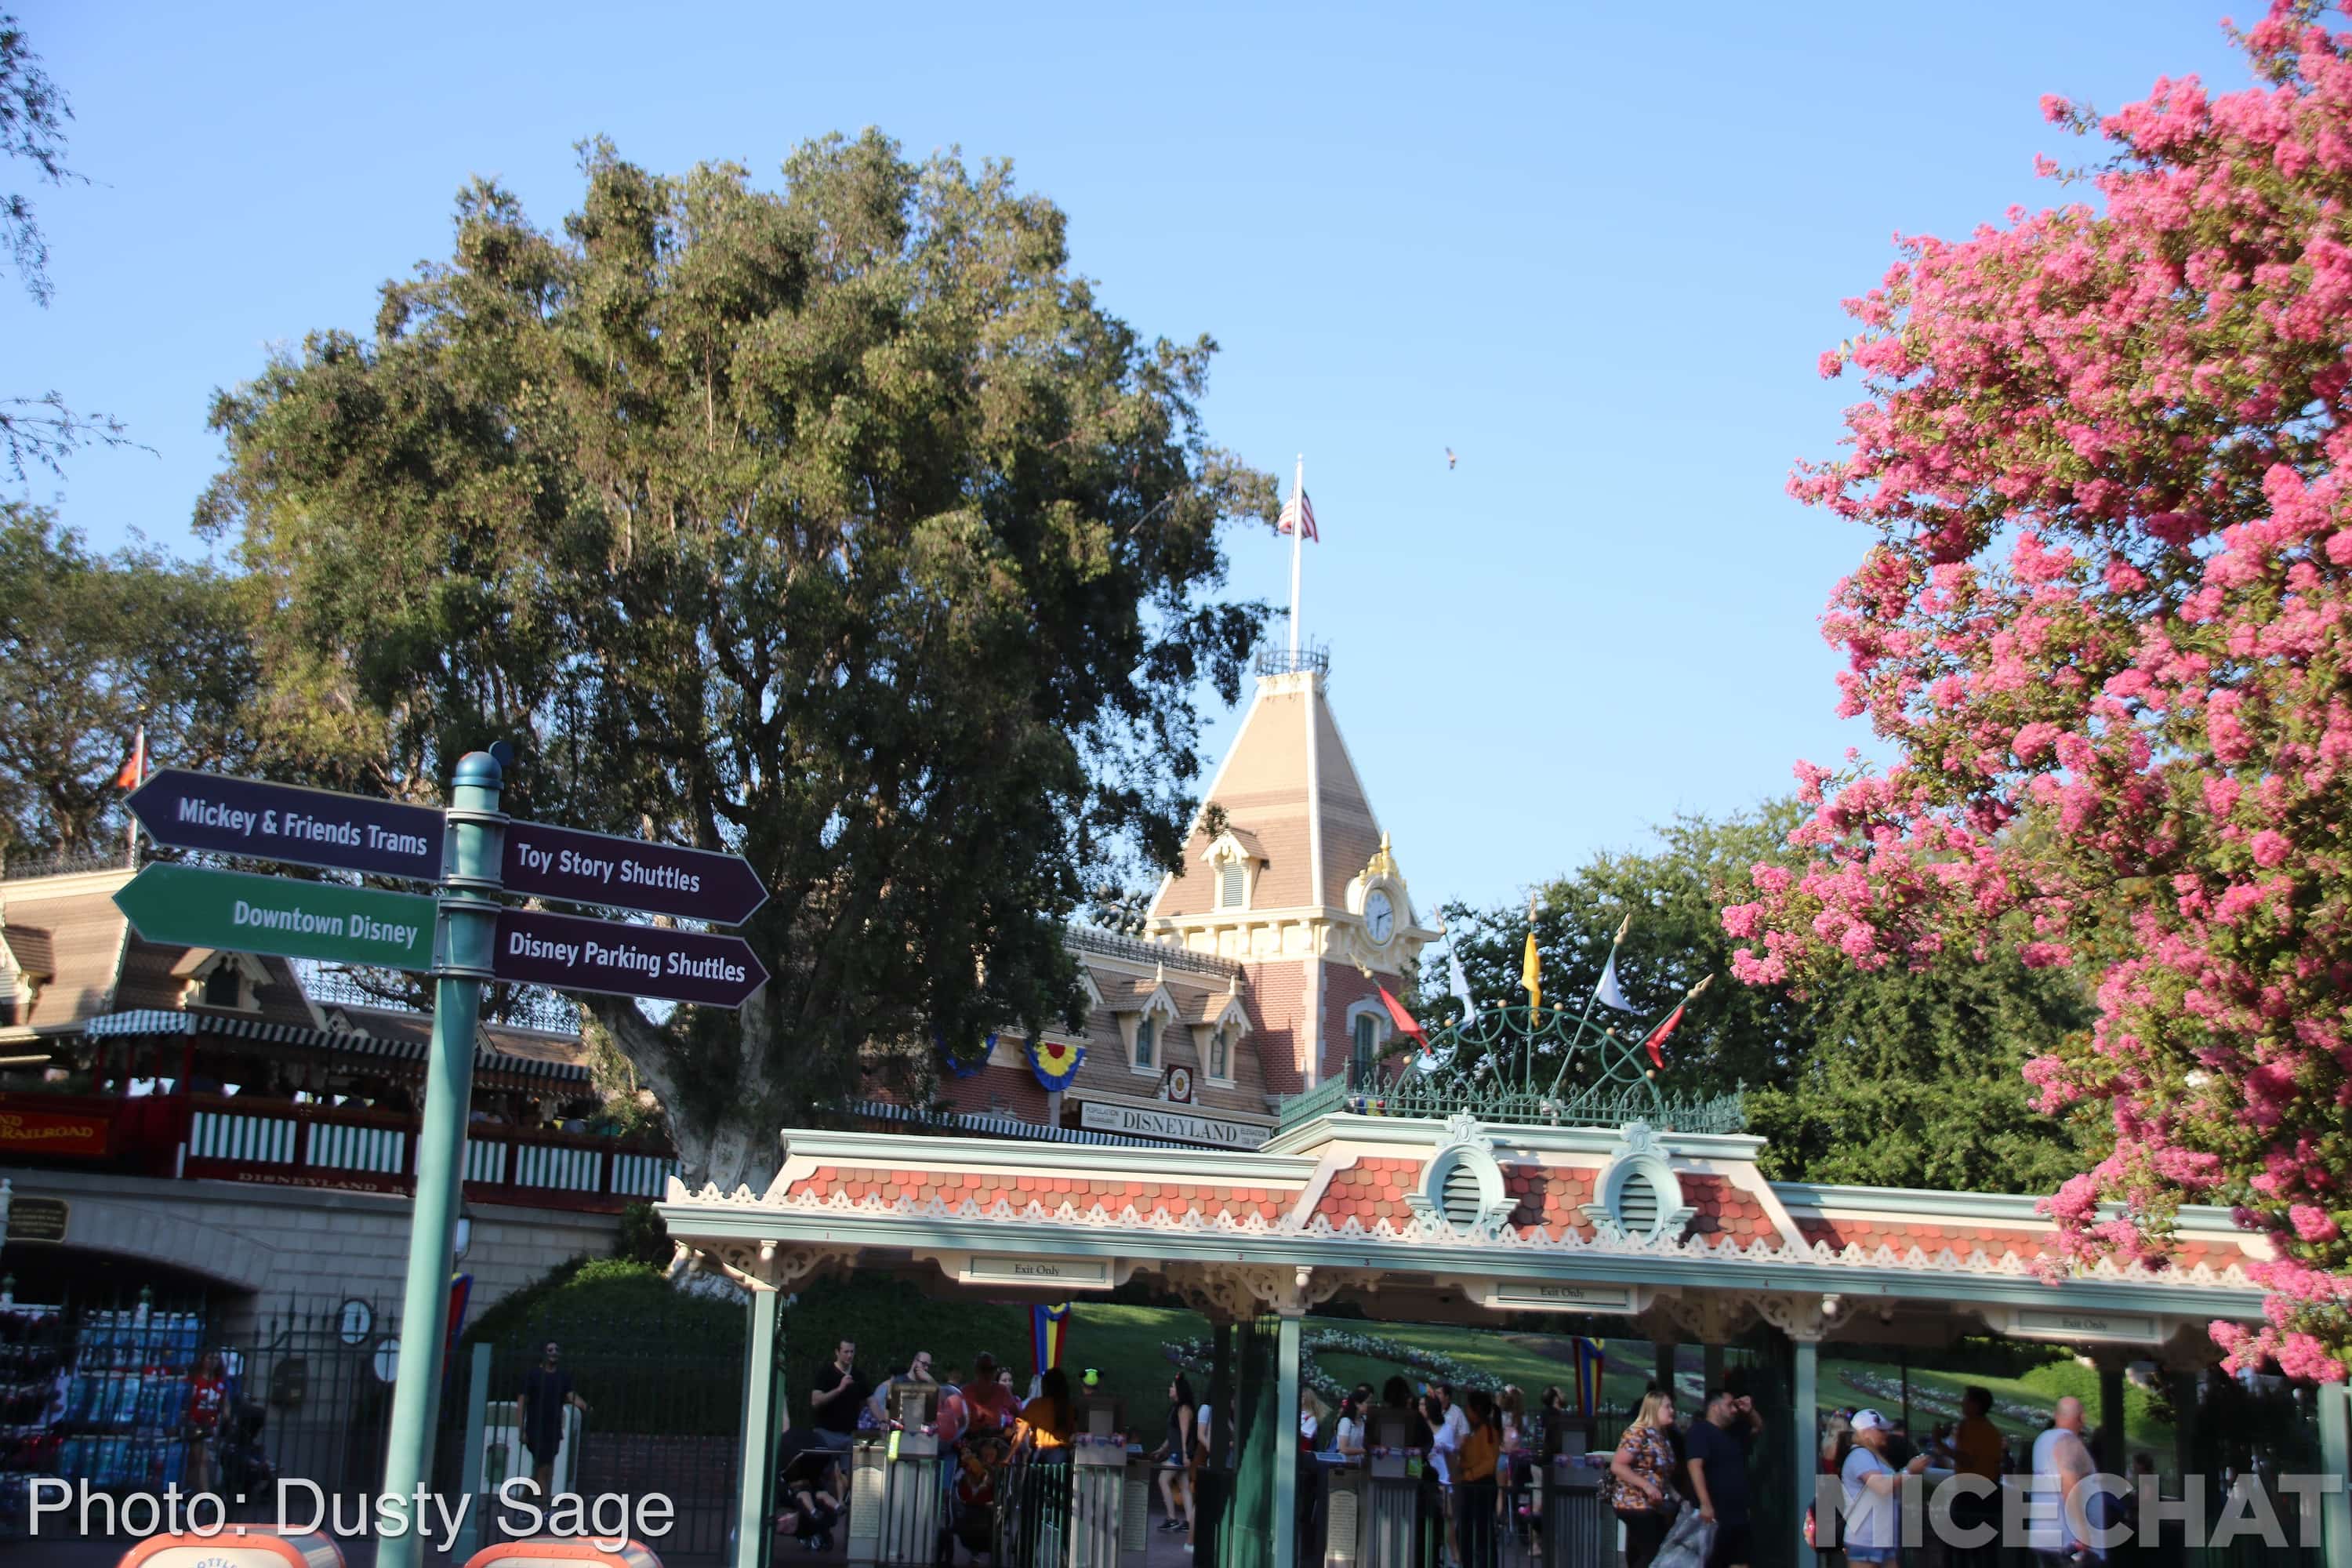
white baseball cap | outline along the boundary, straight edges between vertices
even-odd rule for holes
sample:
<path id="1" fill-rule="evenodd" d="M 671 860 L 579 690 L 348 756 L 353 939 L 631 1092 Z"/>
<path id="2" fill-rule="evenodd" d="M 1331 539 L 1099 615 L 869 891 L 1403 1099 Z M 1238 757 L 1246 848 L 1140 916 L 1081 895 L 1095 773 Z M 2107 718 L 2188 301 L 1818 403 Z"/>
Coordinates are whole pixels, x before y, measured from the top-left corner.
<path id="1" fill-rule="evenodd" d="M 1856 1431 L 1878 1430 L 1892 1431 L 1895 1424 L 1886 1416 L 1874 1409 L 1865 1408 L 1856 1412 L 1852 1420 L 1853 1429 Z"/>

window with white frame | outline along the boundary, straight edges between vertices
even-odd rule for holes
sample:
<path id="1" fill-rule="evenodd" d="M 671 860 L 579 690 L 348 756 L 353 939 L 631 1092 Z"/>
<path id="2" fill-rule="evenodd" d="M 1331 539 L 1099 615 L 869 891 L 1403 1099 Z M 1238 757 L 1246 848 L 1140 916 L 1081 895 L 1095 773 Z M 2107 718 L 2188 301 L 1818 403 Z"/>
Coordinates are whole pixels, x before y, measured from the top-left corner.
<path id="1" fill-rule="evenodd" d="M 1147 1012 L 1139 1019 L 1136 1035 L 1134 1065 L 1138 1069 L 1155 1068 L 1157 1065 L 1157 1018 Z"/>
<path id="2" fill-rule="evenodd" d="M 1222 1080 L 1230 1078 L 1230 1035 L 1228 1026 L 1220 1023 L 1212 1033 L 1210 1042 L 1208 1075 L 1211 1079 Z"/>
<path id="3" fill-rule="evenodd" d="M 1239 858 L 1228 858 L 1221 863 L 1218 872 L 1218 907 L 1224 909 L 1239 909 L 1245 906 L 1247 896 L 1247 869 Z"/>

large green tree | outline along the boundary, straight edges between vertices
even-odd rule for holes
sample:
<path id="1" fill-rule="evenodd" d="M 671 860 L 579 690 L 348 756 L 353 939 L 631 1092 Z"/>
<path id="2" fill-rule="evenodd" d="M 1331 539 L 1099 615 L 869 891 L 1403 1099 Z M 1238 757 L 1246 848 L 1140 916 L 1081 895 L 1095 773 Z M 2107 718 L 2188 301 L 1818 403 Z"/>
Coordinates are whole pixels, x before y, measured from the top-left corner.
<path id="1" fill-rule="evenodd" d="M 460 196 L 451 259 L 385 287 L 373 339 L 321 331 L 216 405 L 230 459 L 201 511 L 272 590 L 261 643 L 273 700 L 265 739 L 321 778 L 429 797 L 459 752 L 504 736 L 520 745 L 509 807 L 520 814 L 746 855 L 772 893 L 745 932 L 775 978 L 740 1015 L 592 1001 L 593 1024 L 664 1100 L 689 1176 L 755 1181 L 774 1163 L 774 1129 L 839 1101 L 877 1071 L 919 1080 L 940 1045 L 970 1056 L 996 1026 L 1073 1016 L 1079 998 L 1061 923 L 1104 866 L 1173 862 L 1193 800 L 1200 689 L 1234 696 L 1263 612 L 1220 600 L 1222 522 L 1272 515 L 1273 484 L 1208 445 L 1194 411 L 1213 343 L 1148 341 L 1105 310 L 1068 265 L 1063 214 L 998 165 L 908 160 L 872 132 L 801 148 L 772 191 L 730 164 L 660 177 L 590 145 L 583 203 L 556 234 L 532 225 L 509 193 L 478 183 Z"/>
<path id="2" fill-rule="evenodd" d="M 155 760 L 201 767 L 241 761 L 249 748 L 243 715 L 253 680 L 246 586 L 204 565 L 178 563 L 147 547 L 99 554 L 46 509 L 0 501 L 0 845 L 16 852 L 80 854 L 100 847 L 122 820 L 117 780 L 142 723 Z"/>
<path id="3" fill-rule="evenodd" d="M 1990 953 L 1981 963 L 1955 958 L 1920 971 L 1830 973 L 1801 993 L 1715 984 L 1696 1000 L 1666 1047 L 1661 1088 L 1682 1094 L 1745 1090 L 1750 1130 L 1769 1139 L 1766 1164 L 1776 1177 L 1959 1189 L 2046 1192 L 2080 1166 L 2074 1131 L 2032 1110 L 2020 1066 L 2088 1018 L 2089 1001 L 2070 972 L 2028 970 L 2011 953 Z M 1535 924 L 1548 1003 L 1581 1007 L 1595 985 L 1618 926 L 1632 917 L 1617 962 L 1622 988 L 1650 1022 L 1664 1017 L 1689 988 L 1728 969 L 1733 945 L 1719 919 L 1725 889 L 1743 887 L 1753 865 L 1789 860 L 1788 833 L 1804 816 L 1794 800 L 1718 820 L 1685 816 L 1662 827 L 1654 849 L 1604 853 L 1538 889 Z M 1528 913 L 1517 906 L 1444 911 L 1453 942 L 1480 1002 L 1517 1002 Z M 1455 1005 L 1434 995 L 1443 952 L 1423 958 L 1423 997 L 1433 1018 L 1452 1018 Z"/>

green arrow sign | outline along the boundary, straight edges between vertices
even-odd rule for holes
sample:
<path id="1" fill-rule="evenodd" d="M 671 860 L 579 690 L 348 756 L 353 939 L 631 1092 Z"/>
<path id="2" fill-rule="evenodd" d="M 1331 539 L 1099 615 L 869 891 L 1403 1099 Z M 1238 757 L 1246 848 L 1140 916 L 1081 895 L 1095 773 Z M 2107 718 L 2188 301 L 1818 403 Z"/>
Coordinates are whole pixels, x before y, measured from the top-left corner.
<path id="1" fill-rule="evenodd" d="M 166 864 L 149 865 L 114 895 L 114 900 L 145 941 L 416 971 L 432 968 L 436 903 L 428 897 Z"/>

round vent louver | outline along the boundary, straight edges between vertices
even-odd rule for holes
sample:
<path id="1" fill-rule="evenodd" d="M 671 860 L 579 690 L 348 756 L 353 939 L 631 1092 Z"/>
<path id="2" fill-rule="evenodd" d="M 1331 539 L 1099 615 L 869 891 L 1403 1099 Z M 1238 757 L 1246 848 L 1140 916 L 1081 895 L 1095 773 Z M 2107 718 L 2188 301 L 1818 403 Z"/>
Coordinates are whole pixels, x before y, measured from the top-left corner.
<path id="1" fill-rule="evenodd" d="M 1459 1229 L 1469 1229 L 1476 1225 L 1480 1213 L 1482 1194 L 1478 1173 L 1464 1161 L 1457 1160 L 1446 1174 L 1443 1188 L 1443 1209 L 1449 1223 Z"/>
<path id="2" fill-rule="evenodd" d="M 1659 1195 L 1655 1186 L 1647 1173 L 1637 1169 L 1629 1173 L 1620 1187 L 1615 1216 L 1620 1229 L 1628 1235 L 1649 1236 L 1656 1230 L 1659 1218 Z"/>

